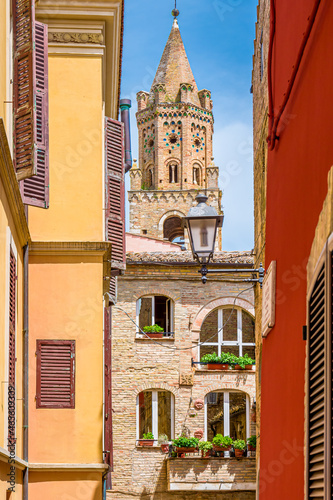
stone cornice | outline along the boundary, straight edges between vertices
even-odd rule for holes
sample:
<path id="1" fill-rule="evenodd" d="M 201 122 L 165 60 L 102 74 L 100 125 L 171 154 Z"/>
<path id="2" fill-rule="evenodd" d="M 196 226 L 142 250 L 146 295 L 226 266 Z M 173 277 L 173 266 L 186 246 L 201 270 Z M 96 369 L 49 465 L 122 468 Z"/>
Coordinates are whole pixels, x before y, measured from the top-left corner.
<path id="1" fill-rule="evenodd" d="M 137 121 L 138 120 L 149 117 L 150 118 L 158 116 L 160 114 L 164 115 L 166 111 L 167 112 L 173 111 L 174 112 L 179 111 L 177 112 L 187 113 L 187 117 L 195 115 L 196 118 L 205 118 L 209 119 L 213 124 L 214 120 L 214 117 L 212 112 L 206 109 L 200 107 L 191 103 L 177 102 L 164 102 L 158 104 L 150 105 L 140 111 L 139 110 L 136 114 Z"/>
<path id="2" fill-rule="evenodd" d="M 21 246 L 26 245 L 30 240 L 30 236 L 20 191 L 12 161 L 3 120 L 0 117 L 0 175 L 9 204 L 14 221 L 15 226 Z"/>

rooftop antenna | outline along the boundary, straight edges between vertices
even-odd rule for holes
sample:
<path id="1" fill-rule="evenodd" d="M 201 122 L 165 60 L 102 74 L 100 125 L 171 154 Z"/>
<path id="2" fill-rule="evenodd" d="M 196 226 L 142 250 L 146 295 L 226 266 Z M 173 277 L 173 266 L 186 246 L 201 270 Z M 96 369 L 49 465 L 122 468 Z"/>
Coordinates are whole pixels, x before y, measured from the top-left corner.
<path id="1" fill-rule="evenodd" d="M 177 0 L 175 0 L 175 7 L 173 11 L 172 10 L 172 15 L 173 15 L 175 19 L 179 16 L 179 10 L 177 8 Z"/>

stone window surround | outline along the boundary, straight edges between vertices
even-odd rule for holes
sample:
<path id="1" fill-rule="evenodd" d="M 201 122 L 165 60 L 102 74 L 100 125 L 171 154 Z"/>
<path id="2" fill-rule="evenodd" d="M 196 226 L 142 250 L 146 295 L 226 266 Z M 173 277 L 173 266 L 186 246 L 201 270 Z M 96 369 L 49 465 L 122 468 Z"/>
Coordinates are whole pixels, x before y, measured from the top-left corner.
<path id="1" fill-rule="evenodd" d="M 250 398 L 248 394 L 243 391 L 239 391 L 233 389 L 229 390 L 216 390 L 206 394 L 204 400 L 204 440 L 207 441 L 207 407 L 208 397 L 207 399 L 208 394 L 213 392 L 218 393 L 224 393 L 224 405 L 223 403 L 224 408 L 223 410 L 225 418 L 224 419 L 224 436 L 230 436 L 230 423 L 229 400 L 229 394 L 233 392 L 239 392 L 243 393 L 246 397 L 246 439 L 250 438 Z"/>
<path id="2" fill-rule="evenodd" d="M 140 331 L 139 325 L 140 305 L 140 300 L 143 298 L 152 298 L 152 325 L 156 324 L 155 323 L 155 297 L 157 296 L 161 296 L 166 297 L 169 301 L 170 299 L 170 309 L 171 313 L 170 316 L 171 317 L 166 320 L 170 322 L 169 334 L 170 333 L 174 331 L 174 302 L 171 298 L 166 296 L 162 294 L 154 294 L 149 295 L 144 295 L 136 299 L 136 336 L 143 335 Z"/>
<path id="3" fill-rule="evenodd" d="M 152 392 L 152 432 L 154 436 L 154 446 L 157 445 L 158 435 L 158 392 L 170 392 L 171 396 L 171 416 L 170 414 L 171 422 L 171 439 L 174 439 L 175 435 L 175 400 L 174 396 L 172 392 L 161 389 L 146 389 L 144 390 Z M 139 398 L 139 392 L 136 397 L 136 440 L 140 440 L 140 426 L 139 421 L 140 417 Z"/>
<path id="4" fill-rule="evenodd" d="M 255 342 L 251 343 L 243 343 L 242 338 L 242 311 L 249 313 L 242 308 L 234 307 L 237 312 L 237 341 L 223 341 L 223 323 L 229 319 L 223 319 L 223 310 L 227 308 L 230 309 L 230 306 L 225 306 L 218 308 L 218 342 L 205 342 L 204 345 L 207 346 L 218 346 L 218 355 L 220 356 L 223 347 L 238 346 L 239 348 L 239 356 L 243 356 L 243 348 L 248 346 L 255 347 Z M 199 341 L 198 350 L 198 360 L 200 360 L 200 343 Z M 207 314 L 206 318 L 209 316 Z M 202 325 L 205 323 L 203 321 Z"/>

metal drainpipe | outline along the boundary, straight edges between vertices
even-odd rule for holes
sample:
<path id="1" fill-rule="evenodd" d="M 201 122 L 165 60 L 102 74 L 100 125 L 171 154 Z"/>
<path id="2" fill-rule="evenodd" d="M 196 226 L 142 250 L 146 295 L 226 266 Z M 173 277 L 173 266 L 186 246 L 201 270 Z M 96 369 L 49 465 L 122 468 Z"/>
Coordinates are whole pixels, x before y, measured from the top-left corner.
<path id="1" fill-rule="evenodd" d="M 29 372 L 28 374 L 29 360 L 29 323 L 28 300 L 28 275 L 29 253 L 29 247 L 27 244 L 24 248 L 24 258 L 23 262 L 24 270 L 24 292 L 23 299 L 24 301 L 23 306 L 24 310 L 23 315 L 24 343 L 24 356 L 23 379 L 23 459 L 28 463 L 28 427 L 29 421 L 28 408 L 29 384 L 28 380 Z M 23 500 L 28 500 L 29 471 L 27 466 L 24 472 L 23 483 Z"/>
<path id="2" fill-rule="evenodd" d="M 131 107 L 131 100 L 127 99 L 121 99 L 120 102 L 121 116 L 121 120 L 124 124 L 125 132 L 125 173 L 127 173 L 132 167 L 131 141 L 130 132 L 130 117 L 129 110 Z"/>

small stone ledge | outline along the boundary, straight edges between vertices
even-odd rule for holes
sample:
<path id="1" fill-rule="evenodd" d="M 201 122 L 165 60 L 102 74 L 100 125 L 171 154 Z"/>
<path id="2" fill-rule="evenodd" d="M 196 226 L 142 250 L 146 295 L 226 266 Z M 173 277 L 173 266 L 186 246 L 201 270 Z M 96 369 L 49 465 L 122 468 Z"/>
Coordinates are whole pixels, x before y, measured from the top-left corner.
<path id="1" fill-rule="evenodd" d="M 172 342 L 175 340 L 174 337 L 169 337 L 157 338 L 139 337 L 135 337 L 135 341 L 145 341 L 143 342 L 151 341 L 155 342 L 156 341 L 158 342 L 163 341 Z"/>

